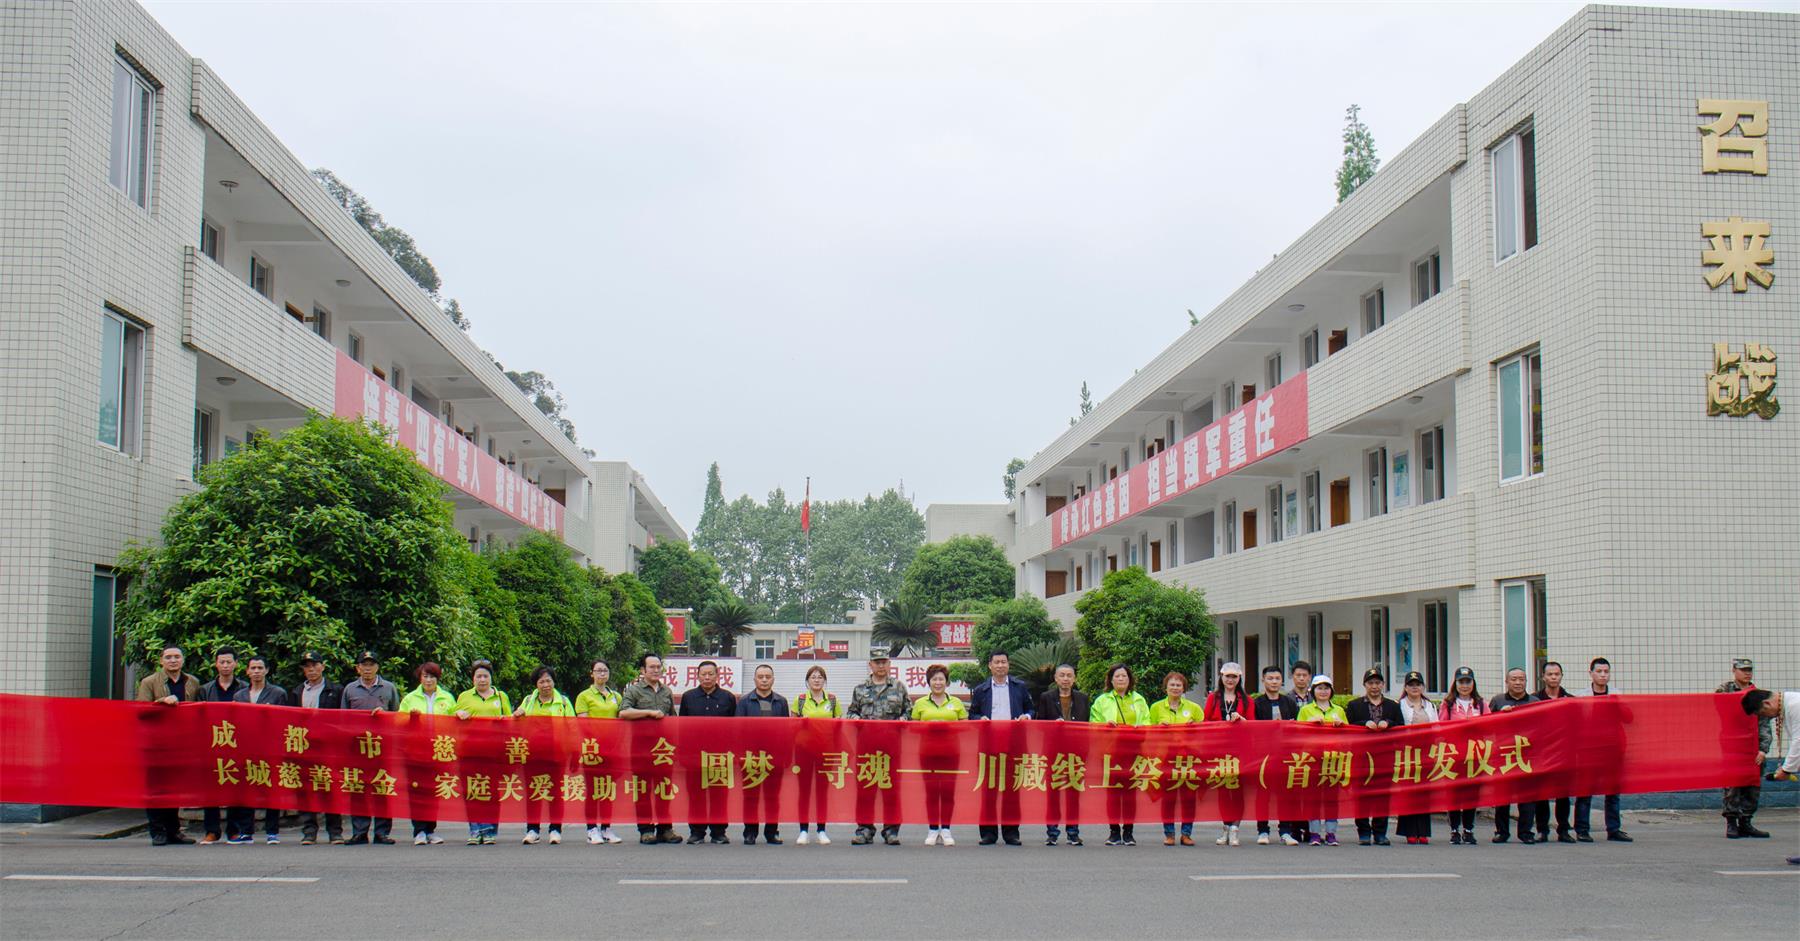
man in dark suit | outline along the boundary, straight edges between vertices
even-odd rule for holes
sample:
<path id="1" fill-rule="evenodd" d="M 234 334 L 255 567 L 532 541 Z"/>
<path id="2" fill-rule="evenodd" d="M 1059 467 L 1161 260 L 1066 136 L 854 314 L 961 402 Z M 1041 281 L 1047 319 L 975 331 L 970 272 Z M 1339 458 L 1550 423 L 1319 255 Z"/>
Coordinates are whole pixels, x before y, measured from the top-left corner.
<path id="1" fill-rule="evenodd" d="M 988 666 L 990 678 L 976 687 L 971 694 L 969 718 L 1008 721 L 1032 718 L 1032 704 L 1029 692 L 1024 683 L 1009 678 L 1010 659 L 1006 652 L 996 650 L 989 655 Z M 981 845 L 994 845 L 999 838 L 1012 847 L 1021 845 L 1018 824 L 1018 794 L 1005 787 L 1005 780 L 983 787 L 981 824 L 979 829 Z M 1011 823 L 995 824 L 995 793 L 1004 794 L 1000 816 Z M 1001 750 L 1010 753 L 1017 753 L 1009 749 Z"/>
<path id="2" fill-rule="evenodd" d="M 1252 698 L 1253 719 L 1261 721 L 1294 721 L 1297 717 L 1300 706 L 1295 698 L 1282 692 L 1283 677 L 1281 667 L 1271 663 L 1262 668 L 1262 690 Z M 1304 832 L 1305 822 L 1280 821 L 1278 825 L 1278 836 L 1285 845 L 1299 845 L 1299 837 L 1292 832 L 1297 824 Z M 1269 820 L 1259 820 L 1257 826 L 1258 832 L 1257 843 L 1264 846 L 1270 843 Z"/>
<path id="3" fill-rule="evenodd" d="M 1040 696 L 1034 712 L 1034 719 L 1049 721 L 1088 722 L 1090 718 L 1090 702 L 1087 695 L 1074 687 L 1076 670 L 1070 664 L 1060 664 L 1054 672 L 1054 685 Z M 1060 835 L 1059 829 L 1065 823 L 1069 845 L 1081 846 L 1078 818 L 1078 801 L 1080 792 L 1071 789 L 1061 791 L 1051 790 L 1047 796 L 1047 833 L 1045 845 L 1056 846 Z"/>
<path id="4" fill-rule="evenodd" d="M 328 680 L 324 675 L 324 663 L 315 651 L 304 651 L 300 659 L 303 682 L 288 691 L 288 705 L 296 707 L 327 709 L 342 709 L 343 687 Z M 319 814 L 315 811 L 299 811 L 302 834 L 301 845 L 311 845 L 316 843 L 319 827 L 319 818 L 323 815 L 329 842 L 340 846 L 344 843 L 342 815 L 334 813 Z"/>
<path id="5" fill-rule="evenodd" d="M 1405 721 L 1398 702 L 1384 698 L 1385 678 L 1380 667 L 1368 669 L 1362 677 L 1366 696 L 1355 700 L 1346 705 L 1346 718 L 1350 725 L 1364 727 L 1374 731 L 1386 731 L 1405 727 Z M 1388 818 L 1384 816 L 1355 819 L 1360 845 L 1390 845 L 1387 835 Z"/>

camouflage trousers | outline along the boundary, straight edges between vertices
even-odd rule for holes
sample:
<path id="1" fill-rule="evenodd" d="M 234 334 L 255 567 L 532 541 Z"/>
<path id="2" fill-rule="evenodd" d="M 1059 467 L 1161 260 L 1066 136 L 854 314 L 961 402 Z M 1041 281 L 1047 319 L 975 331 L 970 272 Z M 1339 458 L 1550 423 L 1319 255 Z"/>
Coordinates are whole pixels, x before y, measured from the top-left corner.
<path id="1" fill-rule="evenodd" d="M 1746 817 L 1755 814 L 1759 806 L 1760 786 L 1748 786 L 1723 789 L 1722 815 L 1729 817 L 1739 816 Z"/>

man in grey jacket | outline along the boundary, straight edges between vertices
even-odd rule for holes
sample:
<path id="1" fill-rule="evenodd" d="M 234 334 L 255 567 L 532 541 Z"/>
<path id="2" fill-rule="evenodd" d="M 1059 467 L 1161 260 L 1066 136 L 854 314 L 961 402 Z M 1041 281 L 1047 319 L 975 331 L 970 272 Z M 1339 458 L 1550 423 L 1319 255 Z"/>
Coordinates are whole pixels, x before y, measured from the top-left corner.
<path id="1" fill-rule="evenodd" d="M 342 706 L 347 710 L 367 710 L 373 713 L 397 711 L 399 694 L 393 684 L 379 676 L 379 659 L 373 650 L 365 650 L 359 655 L 356 668 L 360 679 L 343 687 Z M 352 835 L 348 842 L 352 846 L 373 843 L 392 845 L 395 841 L 391 838 L 392 818 L 351 815 Z"/>

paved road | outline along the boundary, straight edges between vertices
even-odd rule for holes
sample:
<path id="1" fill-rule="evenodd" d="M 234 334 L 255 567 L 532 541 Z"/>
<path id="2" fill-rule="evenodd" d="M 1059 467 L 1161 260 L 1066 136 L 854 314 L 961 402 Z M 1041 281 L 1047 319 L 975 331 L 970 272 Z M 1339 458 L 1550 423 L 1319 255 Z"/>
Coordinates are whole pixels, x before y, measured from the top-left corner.
<path id="1" fill-rule="evenodd" d="M 331 847 L 150 847 L 143 835 L 117 840 L 0 837 L 0 938 L 223 938 L 306 933 L 308 924 L 325 936 L 570 937 L 626 933 L 647 937 L 910 938 L 978 933 L 998 937 L 1116 937 L 1170 925 L 1172 934 L 1239 937 L 1584 938 L 1794 938 L 1800 930 L 1800 867 L 1786 867 L 1781 857 L 1800 852 L 1800 816 L 1789 810 L 1758 817 L 1775 839 L 1727 842 L 1715 815 L 1627 814 L 1635 844 L 1452 846 L 1369 848 L 1200 847 L 1168 849 L 1151 839 L 1134 849 L 1087 847 L 978 847 L 971 827 L 953 848 L 922 847 L 922 831 L 906 829 L 906 847 L 850 847 L 845 828 L 831 847 L 766 846 L 551 846 Z M 692 880 L 782 880 L 765 884 L 695 884 Z M 21 876 L 99 876 L 105 880 L 26 879 Z M 798 880 L 867 880 L 837 884 Z"/>

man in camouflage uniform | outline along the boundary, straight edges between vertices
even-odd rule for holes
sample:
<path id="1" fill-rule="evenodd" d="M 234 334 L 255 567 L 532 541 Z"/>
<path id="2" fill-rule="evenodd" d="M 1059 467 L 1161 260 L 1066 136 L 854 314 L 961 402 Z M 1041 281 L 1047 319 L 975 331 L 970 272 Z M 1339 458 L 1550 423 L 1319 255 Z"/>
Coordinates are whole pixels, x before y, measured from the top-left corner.
<path id="1" fill-rule="evenodd" d="M 1770 834 L 1753 826 L 1752 817 L 1759 807 L 1760 785 L 1724 788 L 1721 813 L 1727 821 L 1726 836 L 1731 839 L 1744 838 L 1768 838 Z M 1741 692 L 1755 689 L 1752 659 L 1736 658 L 1732 661 L 1733 679 L 1717 687 L 1715 693 Z M 1760 781 L 1766 756 L 1773 748 L 1772 717 L 1764 715 L 1758 718 L 1758 750 L 1756 758 L 1757 777 Z"/>
<path id="2" fill-rule="evenodd" d="M 890 657 L 879 651 L 872 653 L 869 663 L 870 674 L 869 681 L 854 687 L 851 703 L 845 715 L 852 719 L 897 720 L 906 718 L 910 709 L 910 700 L 905 687 L 896 677 L 890 676 Z M 891 816 L 897 796 L 892 789 L 859 787 L 857 801 L 857 829 L 852 841 L 853 846 L 872 844 L 875 834 L 875 798 L 880 794 L 883 813 Z M 886 823 L 881 827 L 881 836 L 886 845 L 900 845 L 898 824 Z"/>

